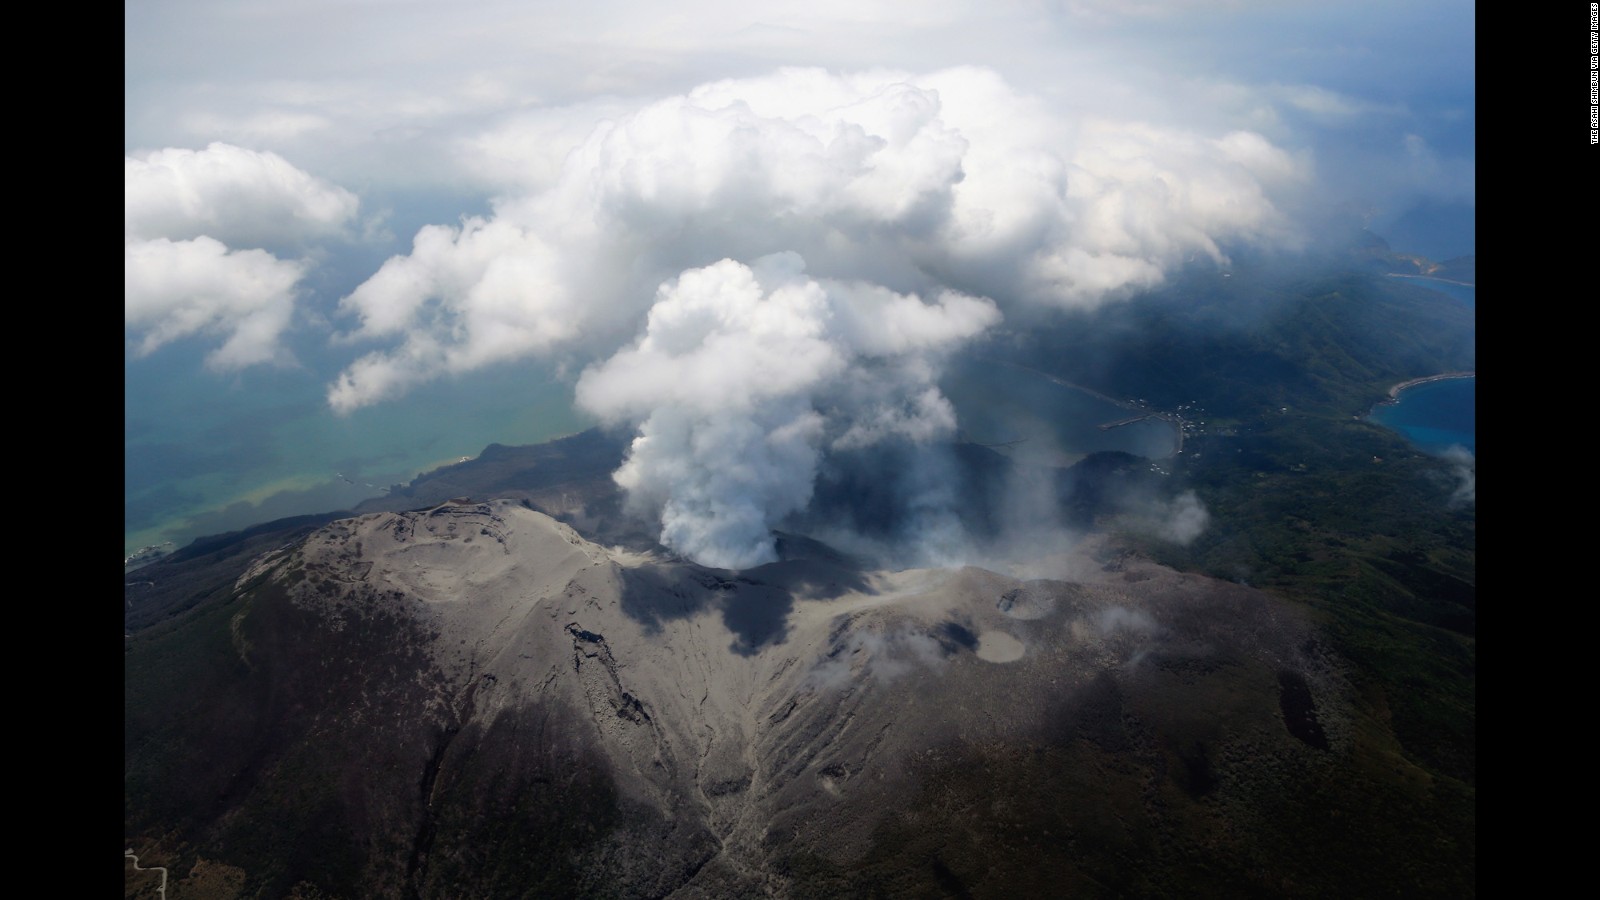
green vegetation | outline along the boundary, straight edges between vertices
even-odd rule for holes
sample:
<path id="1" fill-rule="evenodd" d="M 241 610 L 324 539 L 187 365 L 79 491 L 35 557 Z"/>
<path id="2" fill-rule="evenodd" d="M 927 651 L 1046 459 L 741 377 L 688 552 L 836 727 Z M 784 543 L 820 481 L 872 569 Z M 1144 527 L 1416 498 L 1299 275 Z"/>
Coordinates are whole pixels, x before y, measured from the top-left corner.
<path id="1" fill-rule="evenodd" d="M 1459 301 L 1404 281 L 1352 270 L 1346 258 L 1314 267 L 1237 269 L 1229 279 L 1213 273 L 1193 274 L 1165 290 L 1076 317 L 1068 326 L 1017 338 L 1019 359 L 1036 368 L 1115 396 L 1142 399 L 1153 409 L 1201 406 L 1204 426 L 1188 413 L 1191 429 L 1183 455 L 1171 462 L 1170 493 L 1193 488 L 1212 515 L 1209 528 L 1188 548 L 1129 536 L 1146 554 L 1176 568 L 1242 581 L 1309 604 L 1323 615 L 1339 650 L 1358 666 L 1356 676 L 1412 755 L 1438 773 L 1472 784 L 1474 768 L 1475 513 L 1452 496 L 1460 481 L 1448 463 L 1420 453 L 1401 437 L 1363 419 L 1395 382 L 1475 366 L 1474 310 Z"/>
<path id="2" fill-rule="evenodd" d="M 1268 804 L 1265 835 L 1313 835 L 1329 852 L 1317 881 L 1363 896 L 1380 886 L 1362 882 L 1368 867 L 1387 872 L 1385 885 L 1458 896 L 1472 893 L 1475 816 L 1475 510 L 1454 496 L 1461 480 L 1450 463 L 1420 453 L 1399 436 L 1363 419 L 1395 382 L 1474 367 L 1473 312 L 1462 303 L 1397 279 L 1346 271 L 1321 273 L 1189 278 L 1168 291 L 1081 317 L 1074 327 L 1020 342 L 1025 363 L 1063 378 L 1168 411 L 1188 403 L 1204 408 L 1205 425 L 1193 421 L 1183 455 L 1169 462 L 1168 495 L 1193 489 L 1211 514 L 1209 527 L 1187 548 L 1131 534 L 1122 539 L 1159 563 L 1261 587 L 1314 609 L 1358 696 L 1362 738 L 1339 767 Z M 1297 848 L 1287 841 L 1260 852 L 1295 859 Z M 1424 780 L 1427 790 L 1412 789 L 1409 772 Z"/>
<path id="3" fill-rule="evenodd" d="M 1151 543 L 1142 548 L 1152 557 L 1175 567 L 1247 582 L 1308 604 L 1322 615 L 1336 648 L 1355 665 L 1354 677 L 1376 712 L 1382 707 L 1407 755 L 1431 770 L 1471 786 L 1475 776 L 1475 515 L 1452 498 L 1456 479 L 1446 464 L 1418 453 L 1397 436 L 1362 422 L 1305 418 L 1283 422 L 1247 435 L 1192 442 L 1194 453 L 1174 476 L 1196 491 L 1212 513 L 1212 526 L 1187 548 Z"/>
<path id="4" fill-rule="evenodd" d="M 1365 411 L 1384 397 L 1389 386 L 1411 378 L 1473 368 L 1475 351 L 1474 310 L 1456 300 L 1412 283 L 1324 263 L 1323 269 L 1235 269 L 1228 278 L 1214 272 L 1189 274 L 1157 292 L 1071 316 L 1058 327 L 1002 337 L 1015 361 L 1115 397 L 1146 400 L 1150 408 L 1169 411 L 1196 403 L 1214 417 L 1212 431 L 1234 421 L 1247 423 L 1282 409 L 1346 418 Z"/>

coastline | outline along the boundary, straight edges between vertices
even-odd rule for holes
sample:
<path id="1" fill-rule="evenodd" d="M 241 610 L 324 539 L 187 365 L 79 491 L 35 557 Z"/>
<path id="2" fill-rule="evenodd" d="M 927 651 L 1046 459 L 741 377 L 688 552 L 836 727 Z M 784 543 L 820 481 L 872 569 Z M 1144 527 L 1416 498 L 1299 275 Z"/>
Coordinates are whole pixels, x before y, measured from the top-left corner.
<path id="1" fill-rule="evenodd" d="M 1459 281 L 1430 275 L 1399 273 L 1385 273 L 1387 277 L 1406 278 L 1412 278 L 1436 281 L 1459 286 L 1475 288 L 1475 283 Z"/>
<path id="2" fill-rule="evenodd" d="M 1400 392 L 1408 388 L 1427 383 L 1444 380 L 1466 378 L 1475 378 L 1475 371 L 1465 371 L 1439 374 L 1417 378 L 1402 382 L 1392 386 L 1388 390 L 1388 399 L 1381 401 L 1381 404 L 1390 404 L 1398 402 Z"/>

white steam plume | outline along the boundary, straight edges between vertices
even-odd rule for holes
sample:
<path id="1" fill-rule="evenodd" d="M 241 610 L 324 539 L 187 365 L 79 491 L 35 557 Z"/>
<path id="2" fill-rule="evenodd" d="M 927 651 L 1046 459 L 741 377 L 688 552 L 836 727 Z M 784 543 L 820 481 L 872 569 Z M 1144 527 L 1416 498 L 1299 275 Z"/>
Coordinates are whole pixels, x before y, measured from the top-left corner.
<path id="1" fill-rule="evenodd" d="M 1158 523 L 1156 533 L 1163 539 L 1185 546 L 1193 542 L 1205 529 L 1209 523 L 1210 514 L 1193 490 L 1178 495 L 1165 509 L 1165 514 Z"/>
<path id="2" fill-rule="evenodd" d="M 1205 531 L 1210 522 L 1210 513 L 1194 491 L 1188 490 L 1169 500 L 1137 494 L 1124 499 L 1125 510 L 1118 518 L 1122 527 L 1183 546 L 1188 546 Z"/>
<path id="3" fill-rule="evenodd" d="M 1453 471 L 1459 482 L 1451 496 L 1451 502 L 1460 505 L 1475 504 L 1475 454 L 1460 445 L 1452 445 L 1440 455 L 1453 465 Z"/>
<path id="4" fill-rule="evenodd" d="M 916 671 L 942 673 L 949 662 L 938 640 L 927 633 L 903 627 L 880 632 L 865 630 L 851 632 L 835 652 L 818 660 L 805 679 L 805 686 L 818 691 L 837 690 L 871 675 L 877 682 L 887 684 Z"/>
<path id="5" fill-rule="evenodd" d="M 954 432 L 952 408 L 934 385 L 938 356 L 997 322 L 1000 315 L 991 302 L 947 291 L 931 304 L 876 287 L 810 279 L 796 253 L 764 257 L 750 266 L 731 260 L 684 272 L 676 281 L 661 286 L 640 339 L 582 375 L 577 388 L 578 405 L 608 422 L 635 425 L 639 432 L 616 478 L 636 508 L 659 515 L 662 544 L 700 563 L 729 568 L 746 568 L 776 559 L 771 526 L 808 503 L 824 446 L 858 447 L 890 438 L 924 441 Z"/>

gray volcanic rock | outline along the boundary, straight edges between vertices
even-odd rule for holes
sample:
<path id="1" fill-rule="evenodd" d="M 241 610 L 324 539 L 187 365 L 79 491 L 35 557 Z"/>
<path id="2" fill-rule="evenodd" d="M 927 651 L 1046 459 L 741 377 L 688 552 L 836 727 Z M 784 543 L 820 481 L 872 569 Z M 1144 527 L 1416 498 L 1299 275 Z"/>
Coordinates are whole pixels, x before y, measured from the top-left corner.
<path id="1" fill-rule="evenodd" d="M 407 897 L 563 895 L 720 897 L 829 895 L 858 890 L 1003 892 L 1048 878 L 1126 892 L 1130 853 L 1202 813 L 1231 828 L 1252 825 L 1255 799 L 1354 740 L 1344 685 L 1297 608 L 1259 592 L 1126 559 L 1103 566 L 1083 546 L 1070 560 L 1078 579 L 1019 581 L 984 569 L 864 571 L 812 541 L 786 539 L 787 560 L 743 572 L 717 570 L 589 542 L 567 526 L 514 500 L 371 514 L 333 523 L 256 561 L 212 615 L 130 643 L 130 658 L 157 671 L 180 663 L 144 661 L 179 639 L 211 644 L 208 683 L 177 724 L 156 687 L 129 675 L 129 827 L 199 857 L 225 860 L 268 896 L 315 887 L 330 894 Z M 1115 793 L 1119 824 L 1107 849 L 1078 843 Z M 996 767 L 1025 776 L 987 785 L 981 814 L 964 784 Z M 1243 857 L 1219 863 L 1212 877 L 1228 880 L 1245 871 Z M 1055 821 L 1055 843 L 1035 847 L 1026 833 Z M 1042 794 L 1066 808 L 1027 812 Z"/>

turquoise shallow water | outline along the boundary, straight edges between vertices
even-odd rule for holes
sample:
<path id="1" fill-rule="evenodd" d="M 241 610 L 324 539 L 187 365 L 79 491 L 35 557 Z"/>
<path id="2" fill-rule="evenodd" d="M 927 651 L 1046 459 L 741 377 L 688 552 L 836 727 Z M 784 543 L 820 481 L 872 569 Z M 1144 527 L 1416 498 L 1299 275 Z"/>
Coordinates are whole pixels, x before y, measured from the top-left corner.
<path id="1" fill-rule="evenodd" d="M 1402 391 L 1396 403 L 1379 405 L 1371 414 L 1372 420 L 1401 433 L 1425 452 L 1438 454 L 1454 446 L 1460 446 L 1475 454 L 1475 378 L 1458 378 L 1425 383 Z"/>
<path id="2" fill-rule="evenodd" d="M 326 408 L 325 380 L 304 368 L 248 371 L 233 377 L 203 372 L 197 353 L 165 352 L 125 364 L 125 552 L 170 539 L 180 546 L 197 536 L 241 528 L 274 518 L 346 508 L 437 465 L 479 453 L 488 443 L 535 444 L 591 425 L 571 409 L 571 386 L 553 380 L 543 371 L 508 368 L 424 386 L 408 396 L 339 417 Z"/>

